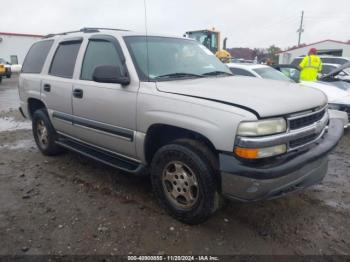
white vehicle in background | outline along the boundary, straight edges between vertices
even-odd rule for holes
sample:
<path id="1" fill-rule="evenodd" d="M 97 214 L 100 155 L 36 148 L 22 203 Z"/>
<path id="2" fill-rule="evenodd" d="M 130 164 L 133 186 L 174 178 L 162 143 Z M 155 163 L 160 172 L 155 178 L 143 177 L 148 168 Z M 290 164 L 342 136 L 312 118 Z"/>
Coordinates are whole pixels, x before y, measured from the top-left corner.
<path id="1" fill-rule="evenodd" d="M 306 81 L 302 81 L 300 84 L 307 87 L 311 87 L 319 90 L 323 92 L 327 95 L 329 105 L 329 109 L 346 112 L 342 114 L 344 119 L 344 127 L 349 127 L 350 111 L 350 95 L 349 93 L 334 86 L 329 84 L 325 83 Z M 296 82 L 281 72 L 267 65 L 234 63 L 227 64 L 231 71 L 235 75 L 244 76 L 283 81 L 294 83 Z M 332 114 L 340 114 L 338 113 L 332 112 Z"/>
<path id="2" fill-rule="evenodd" d="M 323 76 L 330 74 L 336 70 L 343 65 L 339 64 L 331 64 L 325 63 L 324 62 L 323 67 L 321 74 Z M 350 81 L 350 68 L 346 68 L 342 70 L 337 74 L 337 79 L 345 81 Z"/>
<path id="3" fill-rule="evenodd" d="M 323 64 L 333 64 L 342 65 L 348 62 L 350 62 L 350 58 L 346 57 L 342 57 L 326 55 L 318 55 L 320 58 Z M 300 64 L 300 63 L 304 57 L 305 56 L 299 56 L 293 60 L 291 64 L 296 66 Z"/>
<path id="4" fill-rule="evenodd" d="M 17 64 L 12 64 L 11 67 L 11 72 L 13 73 L 17 73 L 17 74 L 21 72 L 22 66 L 23 65 Z"/>

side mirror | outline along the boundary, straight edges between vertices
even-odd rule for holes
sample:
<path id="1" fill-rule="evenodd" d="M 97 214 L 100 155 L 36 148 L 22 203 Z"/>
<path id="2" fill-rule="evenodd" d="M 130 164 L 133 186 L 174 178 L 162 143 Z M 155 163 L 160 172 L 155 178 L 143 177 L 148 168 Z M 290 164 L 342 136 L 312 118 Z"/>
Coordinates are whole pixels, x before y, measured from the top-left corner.
<path id="1" fill-rule="evenodd" d="M 338 75 L 341 77 L 347 76 L 347 74 L 343 71 L 341 71 L 341 73 L 340 71 Z"/>
<path id="2" fill-rule="evenodd" d="M 97 82 L 104 83 L 114 83 L 124 85 L 128 85 L 130 82 L 130 78 L 127 76 L 123 76 L 122 73 L 121 69 L 119 66 L 109 65 L 98 65 L 100 66 L 96 66 L 93 72 L 93 80 Z"/>

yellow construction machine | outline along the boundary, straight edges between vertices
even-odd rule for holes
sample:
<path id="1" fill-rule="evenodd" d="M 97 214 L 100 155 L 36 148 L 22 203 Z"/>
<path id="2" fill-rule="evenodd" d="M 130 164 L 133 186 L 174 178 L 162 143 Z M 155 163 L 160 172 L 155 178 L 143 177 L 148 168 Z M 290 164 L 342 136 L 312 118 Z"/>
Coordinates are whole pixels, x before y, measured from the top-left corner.
<path id="1" fill-rule="evenodd" d="M 186 32 L 184 36 L 196 40 L 202 44 L 206 47 L 222 61 L 225 62 L 229 62 L 231 57 L 230 53 L 226 50 L 226 44 L 227 38 L 224 38 L 223 42 L 223 46 L 222 50 L 220 47 L 221 37 L 221 33 L 214 28 L 212 29 L 198 30 L 194 31 L 190 31 Z"/>

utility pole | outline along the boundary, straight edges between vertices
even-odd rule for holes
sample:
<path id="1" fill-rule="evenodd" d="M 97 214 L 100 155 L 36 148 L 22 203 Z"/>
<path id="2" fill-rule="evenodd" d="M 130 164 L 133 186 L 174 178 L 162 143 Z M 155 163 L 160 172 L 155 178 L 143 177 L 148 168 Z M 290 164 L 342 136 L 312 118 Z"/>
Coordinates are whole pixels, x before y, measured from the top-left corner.
<path id="1" fill-rule="evenodd" d="M 301 18 L 300 26 L 298 30 L 296 31 L 299 33 L 298 36 L 298 46 L 300 46 L 301 39 L 301 35 L 304 31 L 303 27 L 304 11 L 302 11 Z"/>

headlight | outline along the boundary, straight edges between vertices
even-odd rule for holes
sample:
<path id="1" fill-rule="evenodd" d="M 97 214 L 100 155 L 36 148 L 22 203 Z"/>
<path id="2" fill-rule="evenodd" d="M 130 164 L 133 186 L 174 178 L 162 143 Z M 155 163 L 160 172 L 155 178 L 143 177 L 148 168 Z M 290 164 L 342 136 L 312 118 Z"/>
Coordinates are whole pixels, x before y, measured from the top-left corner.
<path id="1" fill-rule="evenodd" d="M 285 132 L 287 128 L 286 120 L 283 118 L 274 118 L 276 119 L 271 119 L 263 120 L 248 122 L 243 122 L 239 125 L 237 133 L 237 135 L 242 136 L 261 136 L 275 134 Z"/>
<path id="2" fill-rule="evenodd" d="M 263 158 L 270 157 L 283 154 L 286 153 L 287 149 L 286 143 L 281 145 L 273 146 L 274 147 L 258 148 L 259 149 L 247 148 L 235 147 L 234 151 L 236 155 L 242 158 L 249 159 L 258 159 Z"/>

